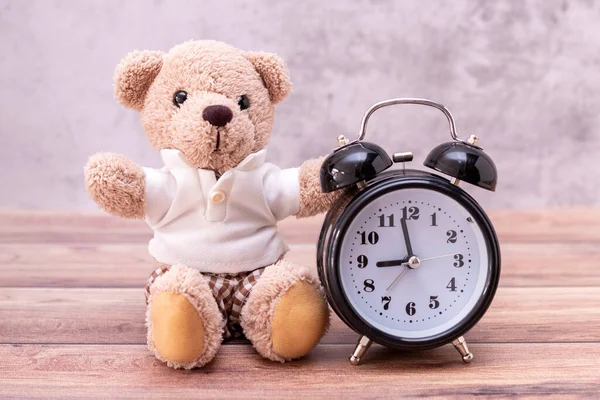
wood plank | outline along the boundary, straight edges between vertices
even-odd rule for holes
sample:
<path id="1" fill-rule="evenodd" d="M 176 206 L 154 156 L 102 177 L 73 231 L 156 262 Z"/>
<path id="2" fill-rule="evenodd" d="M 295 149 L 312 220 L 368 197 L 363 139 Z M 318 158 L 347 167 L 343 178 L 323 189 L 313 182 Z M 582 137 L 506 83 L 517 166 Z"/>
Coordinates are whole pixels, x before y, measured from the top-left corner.
<path id="1" fill-rule="evenodd" d="M 1 288 L 0 296 L 0 343 L 112 343 L 145 344 L 145 305 L 142 289 L 64 289 L 42 288 Z M 470 342 L 490 343 L 519 342 L 600 342 L 600 287 L 563 288 L 500 288 L 492 306 L 482 320 L 467 336 Z M 330 330 L 322 343 L 355 343 L 358 337 L 334 315 Z"/>
<path id="2" fill-rule="evenodd" d="M 0 286 L 15 287 L 126 287 L 138 288 L 144 285 L 149 273 L 154 267 L 154 261 L 148 253 L 146 244 L 101 244 L 97 245 L 67 244 L 0 244 Z M 521 244 L 507 243 L 502 245 L 502 269 L 501 286 L 600 286 L 600 245 L 588 243 L 570 243 L 549 245 L 536 243 Z M 316 246 L 307 244 L 294 244 L 286 257 L 288 261 L 316 268 Z"/>
<path id="3" fill-rule="evenodd" d="M 600 390 L 600 257 L 600 210 L 572 210 L 521 211 L 503 210 L 490 213 L 502 242 L 503 261 L 502 286 L 488 314 L 466 337 L 477 359 L 473 365 L 463 366 L 451 345 L 425 352 L 396 353 L 375 345 L 368 354 L 367 363 L 357 368 L 346 361 L 358 337 L 336 317 L 321 344 L 304 360 L 283 365 L 262 359 L 248 344 L 226 344 L 215 362 L 198 371 L 173 371 L 154 359 L 145 347 L 143 284 L 153 265 L 146 248 L 151 231 L 140 221 L 127 221 L 97 213 L 0 211 L 0 398 L 103 397 L 133 398 L 230 397 L 258 398 L 302 396 L 311 397 L 389 397 L 501 395 L 537 398 L 543 395 L 596 398 Z M 314 267 L 316 241 L 323 216 L 305 220 L 287 219 L 280 226 L 292 247 L 287 259 Z M 240 376 L 244 385 L 232 385 L 232 376 Z"/>
<path id="4" fill-rule="evenodd" d="M 34 244 L 0 244 L 0 286 L 11 287 L 122 287 L 142 288 L 148 276 L 156 267 L 156 263 L 148 253 L 147 244 L 129 244 L 125 245 L 111 244 L 94 245 Z M 291 246 L 291 250 L 286 256 L 286 260 L 316 269 L 316 249 L 314 245 L 297 244 Z"/>
<path id="5" fill-rule="evenodd" d="M 0 210 L 0 243 L 122 243 L 126 242 L 141 243 L 147 242 L 150 236 L 150 229 L 141 221 L 126 220 L 96 212 Z M 527 242 L 537 243 L 556 242 L 600 242 L 600 209 L 510 210 L 493 210 L 489 213 L 502 243 Z M 316 243 L 323 218 L 322 216 L 305 219 L 288 218 L 279 224 L 282 233 L 290 243 Z"/>
<path id="6" fill-rule="evenodd" d="M 556 243 L 589 242 L 600 242 L 600 208 L 575 208 L 569 209 L 559 208 L 543 210 L 496 210 L 490 211 L 489 215 L 499 236 L 500 242 L 509 242 L 524 243 L 528 242 L 541 243 L 547 242 Z"/>
<path id="7" fill-rule="evenodd" d="M 225 346 L 214 362 L 200 370 L 184 371 L 169 369 L 152 357 L 143 346 L 114 346 L 96 345 L 88 346 L 0 345 L 0 397 L 52 398 L 95 398 L 99 396 L 122 398 L 290 398 L 382 398 L 447 396 L 520 395 L 535 398 L 542 395 L 569 395 L 573 397 L 596 397 L 600 389 L 600 344 L 518 344 L 507 344 L 478 344 L 471 346 L 476 358 L 471 365 L 463 365 L 450 345 L 426 352 L 398 353 L 376 346 L 371 347 L 363 365 L 357 367 L 349 365 L 347 358 L 352 349 L 352 345 L 321 345 L 303 360 L 282 364 L 263 359 L 248 346 Z"/>
<path id="8" fill-rule="evenodd" d="M 96 212 L 72 212 L 26 211 L 16 210 L 12 211 L 0 210 L 0 243 L 76 243 L 80 244 L 101 243 L 148 243 L 152 235 L 150 228 L 142 220 L 128 220 Z M 305 219 L 289 218 L 279 223 L 279 230 L 289 243 L 316 243 L 324 216 L 315 217 Z"/>

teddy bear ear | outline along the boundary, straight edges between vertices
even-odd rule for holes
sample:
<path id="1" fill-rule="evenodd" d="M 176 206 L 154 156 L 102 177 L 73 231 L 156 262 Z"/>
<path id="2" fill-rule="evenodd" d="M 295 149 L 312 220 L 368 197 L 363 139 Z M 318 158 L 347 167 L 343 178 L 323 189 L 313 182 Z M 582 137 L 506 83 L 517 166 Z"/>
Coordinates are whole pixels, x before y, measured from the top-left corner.
<path id="1" fill-rule="evenodd" d="M 142 110 L 147 92 L 150 86 L 158 74 L 162 66 L 164 53 L 157 51 L 135 51 L 128 54 L 120 63 L 116 68 L 114 79 L 115 89 L 115 94 L 118 102 L 124 106 L 138 111 Z"/>
<path id="2" fill-rule="evenodd" d="M 283 100 L 291 91 L 291 82 L 288 69 L 283 59 L 276 54 L 263 52 L 248 52 L 244 55 L 254 66 L 261 77 L 269 93 L 271 101 L 275 104 Z"/>

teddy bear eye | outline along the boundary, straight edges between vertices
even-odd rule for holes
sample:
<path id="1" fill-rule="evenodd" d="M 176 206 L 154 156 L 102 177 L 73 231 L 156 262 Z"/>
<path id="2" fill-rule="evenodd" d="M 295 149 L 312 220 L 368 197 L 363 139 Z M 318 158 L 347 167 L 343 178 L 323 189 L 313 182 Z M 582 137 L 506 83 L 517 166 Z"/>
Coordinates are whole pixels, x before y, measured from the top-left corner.
<path id="1" fill-rule="evenodd" d="M 241 110 L 245 110 L 249 108 L 250 106 L 250 102 L 247 96 L 245 95 L 241 95 L 238 100 L 238 104 Z"/>
<path id="2" fill-rule="evenodd" d="M 177 91 L 174 95 L 173 99 L 173 103 L 178 107 L 182 104 L 187 100 L 187 92 L 183 91 Z"/>

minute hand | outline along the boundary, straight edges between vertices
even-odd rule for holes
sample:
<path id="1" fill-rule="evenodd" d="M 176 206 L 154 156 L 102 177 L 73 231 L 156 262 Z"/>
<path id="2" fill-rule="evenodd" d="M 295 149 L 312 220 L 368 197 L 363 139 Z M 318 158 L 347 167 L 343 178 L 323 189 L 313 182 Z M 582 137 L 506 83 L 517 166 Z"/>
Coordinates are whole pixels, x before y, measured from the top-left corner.
<path id="1" fill-rule="evenodd" d="M 406 246 L 408 255 L 407 254 L 407 258 L 414 256 L 410 239 L 408 231 L 407 223 L 405 218 L 401 218 L 401 225 Z"/>

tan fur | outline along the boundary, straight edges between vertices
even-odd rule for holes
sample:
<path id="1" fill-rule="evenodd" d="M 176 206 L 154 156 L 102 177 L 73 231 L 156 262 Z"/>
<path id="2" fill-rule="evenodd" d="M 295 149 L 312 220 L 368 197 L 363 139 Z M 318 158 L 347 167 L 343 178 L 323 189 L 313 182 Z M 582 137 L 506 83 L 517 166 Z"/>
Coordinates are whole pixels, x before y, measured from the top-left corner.
<path id="1" fill-rule="evenodd" d="M 153 330 L 152 339 L 157 352 L 163 358 L 174 364 L 185 365 L 193 362 L 201 356 L 204 346 L 204 327 L 200 315 L 184 295 L 171 292 L 158 292 L 152 301 L 151 316 Z"/>
<path id="2" fill-rule="evenodd" d="M 301 165 L 299 174 L 301 199 L 300 204 L 300 209 L 296 217 L 300 218 L 313 216 L 327 211 L 331 206 L 339 197 L 343 191 L 337 191 L 329 193 L 322 193 L 320 183 L 320 170 L 324 157 L 319 159 L 307 160 Z"/>
<path id="3" fill-rule="evenodd" d="M 275 361 L 284 362 L 304 355 L 316 345 L 326 330 L 329 324 L 329 312 L 317 276 L 305 267 L 291 264 L 285 261 L 281 261 L 276 264 L 267 267 L 246 301 L 241 314 L 241 324 L 247 337 L 262 356 Z M 312 290 L 300 290 L 293 302 L 285 301 L 283 307 L 279 309 L 281 315 L 273 328 L 273 320 L 280 302 L 293 287 L 298 284 L 307 284 Z M 292 332 L 286 328 L 280 332 L 281 324 L 286 320 L 285 316 L 295 315 L 301 318 L 300 322 L 302 327 L 295 325 L 298 331 Z M 280 355 L 275 347 L 274 336 L 277 340 L 277 346 L 286 352 Z M 292 341 L 299 338 L 298 347 L 294 347 Z M 302 335 L 306 335 L 305 339 L 299 339 Z"/>
<path id="4" fill-rule="evenodd" d="M 209 362 L 213 359 L 221 345 L 223 330 L 225 322 L 213 297 L 207 281 L 199 271 L 180 265 L 172 267 L 168 272 L 156 279 L 150 289 L 150 294 L 146 317 L 148 346 L 158 359 L 165 362 L 171 367 L 189 369 L 202 366 Z M 182 342 L 189 343 L 194 343 L 193 336 L 203 337 L 201 354 L 194 357 L 194 351 L 181 348 Z M 181 294 L 175 298 L 170 298 L 172 307 L 165 309 L 160 302 L 167 300 L 159 295 L 163 293 Z M 199 316 L 200 325 L 189 314 L 190 310 L 189 305 L 193 306 Z M 160 336 L 158 346 L 155 341 L 154 330 L 155 324 L 160 324 L 157 328 Z M 156 314 L 153 310 L 155 298 L 159 298 L 159 310 Z M 182 301 L 181 296 L 185 297 L 188 303 Z M 201 347 L 195 347 L 195 351 Z"/>
<path id="5" fill-rule="evenodd" d="M 164 53 L 156 51 L 134 51 L 126 56 L 118 66 L 115 72 L 115 95 L 120 104 L 126 107 L 139 111 L 143 108 L 145 98 L 147 91 L 162 67 L 162 60 Z"/>
<path id="6" fill-rule="evenodd" d="M 121 155 L 112 153 L 97 153 L 89 159 L 84 171 L 86 187 L 89 195 L 98 205 L 111 214 L 127 218 L 144 218 L 145 176 L 141 167 Z"/>
<path id="7" fill-rule="evenodd" d="M 215 170 L 221 174 L 234 167 L 248 155 L 265 147 L 272 130 L 275 104 L 271 101 L 269 90 L 265 85 L 273 81 L 284 87 L 283 80 L 287 75 L 274 65 L 263 73 L 277 74 L 279 78 L 269 78 L 265 75 L 261 76 L 255 67 L 242 51 L 223 43 L 211 41 L 185 42 L 173 48 L 165 55 L 162 69 L 147 93 L 142 114 L 142 124 L 151 144 L 158 150 L 166 148 L 175 148 L 181 151 L 189 163 L 199 168 Z M 229 107 L 233 113 L 233 120 L 224 127 L 216 128 L 202 118 L 203 109 L 210 105 L 223 105 Z M 188 93 L 187 101 L 178 108 L 173 103 L 173 94 L 181 89 Z M 241 111 L 237 102 L 241 95 L 247 95 L 250 101 L 250 108 Z M 220 149 L 215 151 L 218 132 L 220 136 Z"/>
<path id="8" fill-rule="evenodd" d="M 274 105 L 284 99 L 291 91 L 289 72 L 282 59 L 273 54 L 258 52 L 245 52 L 223 43 L 214 41 L 190 41 L 174 47 L 166 53 L 154 51 L 136 51 L 125 57 L 115 72 L 115 91 L 118 101 L 125 106 L 140 111 L 143 126 L 149 141 L 156 150 L 177 149 L 193 167 L 213 170 L 219 175 L 236 166 L 249 155 L 266 147 L 274 123 Z M 246 334 L 260 354 L 267 358 L 281 362 L 304 355 L 316 345 L 328 325 L 329 312 L 317 277 L 305 268 L 281 261 L 266 268 L 242 309 L 241 324 Z M 148 345 L 158 359 L 175 368 L 201 367 L 212 360 L 220 347 L 225 322 L 204 277 L 197 271 L 184 266 L 175 266 L 153 283 L 147 309 Z M 129 218 L 144 218 L 145 180 L 143 169 L 123 156 L 107 153 L 100 153 L 92 157 L 85 169 L 86 185 L 91 198 L 109 213 Z M 306 161 L 300 168 L 301 205 L 297 217 L 306 217 L 325 211 L 339 194 L 322 194 L 320 190 L 319 171 L 322 159 Z M 232 111 L 232 120 L 224 126 L 216 128 L 203 118 L 203 110 L 210 105 L 226 106 Z M 174 104 L 173 97 L 177 91 L 187 91 L 187 100 L 182 104 Z M 241 111 L 238 102 L 241 95 L 248 96 L 250 108 Z"/>
<path id="9" fill-rule="evenodd" d="M 288 69 L 284 61 L 278 56 L 272 53 L 258 52 L 249 52 L 245 55 L 252 63 L 258 72 L 269 91 L 271 101 L 276 104 L 282 101 L 291 91 L 292 87 Z"/>
<path id="10" fill-rule="evenodd" d="M 295 359 L 303 356 L 312 350 L 318 343 L 325 332 L 328 325 L 328 307 L 321 294 L 312 283 L 301 281 L 294 284 L 280 299 L 273 313 L 271 324 L 271 336 L 273 344 L 273 352 L 286 359 Z"/>

